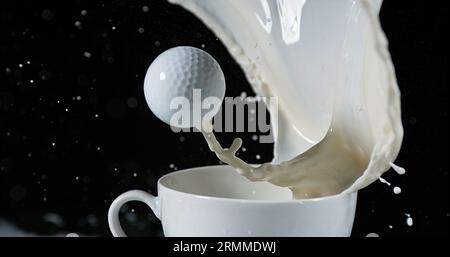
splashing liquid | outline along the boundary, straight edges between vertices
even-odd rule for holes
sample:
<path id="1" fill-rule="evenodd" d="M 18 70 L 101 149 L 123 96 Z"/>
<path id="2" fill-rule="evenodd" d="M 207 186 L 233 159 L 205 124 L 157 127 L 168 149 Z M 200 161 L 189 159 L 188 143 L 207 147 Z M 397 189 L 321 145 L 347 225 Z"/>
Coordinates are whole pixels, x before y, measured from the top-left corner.
<path id="1" fill-rule="evenodd" d="M 235 168 L 237 172 L 252 181 L 267 181 L 278 186 L 289 187 L 293 193 L 293 197 L 298 199 L 319 197 L 325 195 L 330 195 L 339 190 L 342 190 L 350 186 L 359 175 L 361 170 L 365 168 L 369 157 L 357 149 L 350 148 L 349 145 L 343 142 L 344 138 L 334 135 L 331 131 L 326 138 L 306 152 L 288 161 L 279 164 L 265 163 L 261 165 L 252 165 L 248 164 L 236 156 L 236 153 L 242 145 L 242 139 L 236 138 L 228 149 L 224 149 L 217 140 L 213 133 L 202 131 L 211 151 L 213 151 L 220 160 Z M 338 177 L 340 179 L 328 179 Z"/>
<path id="2" fill-rule="evenodd" d="M 306 1 L 302 0 L 252 1 L 201 0 L 169 0 L 182 6 L 197 15 L 219 37 L 242 68 L 255 92 L 266 97 L 278 97 L 279 112 L 275 114 L 269 105 L 269 113 L 278 116 L 278 127 L 273 127 L 275 136 L 274 158 L 272 162 L 259 165 L 251 165 L 234 156 L 243 142 L 237 138 L 228 149 L 223 149 L 212 133 L 203 133 L 210 148 L 220 160 L 234 167 L 242 175 L 253 181 L 265 181 L 292 189 L 294 198 L 311 198 L 355 191 L 372 183 L 391 167 L 400 149 L 403 134 L 400 111 L 400 97 L 393 66 L 387 46 L 387 41 L 378 20 L 379 0 Z"/>

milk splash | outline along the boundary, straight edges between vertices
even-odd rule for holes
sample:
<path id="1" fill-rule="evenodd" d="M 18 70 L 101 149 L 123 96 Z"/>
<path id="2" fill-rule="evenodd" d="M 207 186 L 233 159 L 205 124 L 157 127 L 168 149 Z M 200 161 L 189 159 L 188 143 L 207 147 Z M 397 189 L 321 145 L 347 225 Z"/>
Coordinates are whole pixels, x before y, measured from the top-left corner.
<path id="1" fill-rule="evenodd" d="M 400 112 L 400 97 L 393 66 L 387 47 L 387 41 L 379 23 L 378 16 L 381 0 L 277 0 L 271 1 L 257 0 L 239 1 L 217 0 L 169 0 L 181 5 L 198 16 L 219 37 L 242 68 L 256 93 L 269 97 L 277 97 L 279 102 L 278 127 L 274 127 L 276 133 L 273 162 L 257 166 L 249 165 L 234 155 L 243 141 L 236 139 L 229 149 L 223 149 L 211 133 L 204 133 L 209 146 L 221 160 L 236 168 L 241 174 L 254 181 L 264 180 L 280 186 L 289 187 L 293 192 L 295 198 L 310 198 L 355 191 L 368 185 L 379 178 L 381 174 L 390 168 L 400 149 L 403 135 Z"/>

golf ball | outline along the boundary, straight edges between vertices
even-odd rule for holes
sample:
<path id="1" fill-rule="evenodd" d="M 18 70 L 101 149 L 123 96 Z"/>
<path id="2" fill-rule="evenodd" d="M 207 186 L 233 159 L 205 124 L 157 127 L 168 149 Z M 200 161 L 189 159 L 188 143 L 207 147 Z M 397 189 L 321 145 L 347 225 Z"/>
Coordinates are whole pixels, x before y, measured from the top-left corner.
<path id="1" fill-rule="evenodd" d="M 201 101 L 208 97 L 216 97 L 222 102 L 225 92 L 225 81 L 223 73 L 217 61 L 210 55 L 204 51 L 193 47 L 185 46 L 181 46 L 167 50 L 158 56 L 149 67 L 145 77 L 144 86 L 145 98 L 152 112 L 161 120 L 170 125 L 172 116 L 180 110 L 174 107 L 174 99 L 182 97 L 189 103 L 190 107 L 189 112 L 193 112 L 194 100 Z M 193 89 L 200 89 L 200 98 L 193 96 Z M 177 127 L 192 127 L 192 114 L 190 122 Z M 201 117 L 208 111 L 201 109 Z"/>

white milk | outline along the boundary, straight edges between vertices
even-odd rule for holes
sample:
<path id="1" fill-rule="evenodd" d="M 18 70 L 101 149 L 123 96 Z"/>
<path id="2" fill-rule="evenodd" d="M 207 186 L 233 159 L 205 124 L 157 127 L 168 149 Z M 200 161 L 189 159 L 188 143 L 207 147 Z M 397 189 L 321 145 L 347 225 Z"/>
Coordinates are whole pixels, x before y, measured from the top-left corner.
<path id="1" fill-rule="evenodd" d="M 198 16 L 219 37 L 242 68 L 254 90 L 260 95 L 278 97 L 278 127 L 273 127 L 275 134 L 274 161 L 255 167 L 247 164 L 234 155 L 242 143 L 238 138 L 228 150 L 223 150 L 212 133 L 203 133 L 210 147 L 221 160 L 237 168 L 238 172 L 252 180 L 264 180 L 280 186 L 289 187 L 293 192 L 295 198 L 310 198 L 354 191 L 366 186 L 379 178 L 382 173 L 389 169 L 400 149 L 403 135 L 400 112 L 400 96 L 385 36 L 381 29 L 378 17 L 381 0 L 251 0 L 240 1 L 218 0 L 169 0 L 181 5 Z"/>

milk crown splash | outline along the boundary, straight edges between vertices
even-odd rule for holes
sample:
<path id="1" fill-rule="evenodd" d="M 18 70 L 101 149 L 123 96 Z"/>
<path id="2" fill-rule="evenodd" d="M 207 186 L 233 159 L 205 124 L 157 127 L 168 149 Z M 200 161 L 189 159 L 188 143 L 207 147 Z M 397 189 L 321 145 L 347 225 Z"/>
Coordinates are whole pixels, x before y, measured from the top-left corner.
<path id="1" fill-rule="evenodd" d="M 211 148 L 218 153 L 219 158 L 226 156 L 232 166 L 242 166 L 240 172 L 252 180 L 266 180 L 277 185 L 289 187 L 297 199 L 329 195 L 357 190 L 370 184 L 389 168 L 399 152 L 403 135 L 400 112 L 400 98 L 393 67 L 387 47 L 387 42 L 378 19 L 378 11 L 382 1 L 375 0 L 281 0 L 272 1 L 256 0 L 236 1 L 220 0 L 172 0 L 197 15 L 219 37 L 242 68 L 254 90 L 263 96 L 276 96 L 279 100 L 278 127 L 272 128 L 276 130 L 273 164 L 265 164 L 259 167 L 246 166 L 233 156 L 240 144 L 239 139 L 225 152 L 211 134 L 204 134 Z"/>

